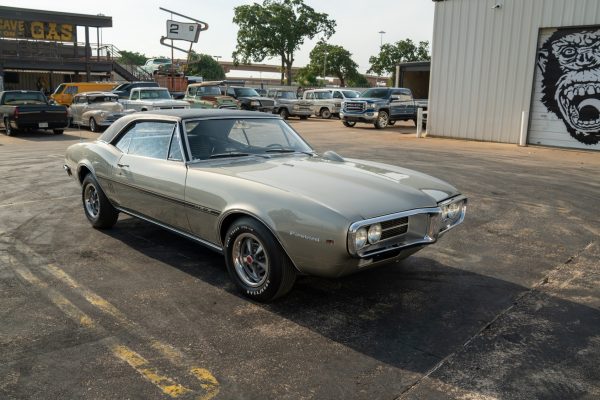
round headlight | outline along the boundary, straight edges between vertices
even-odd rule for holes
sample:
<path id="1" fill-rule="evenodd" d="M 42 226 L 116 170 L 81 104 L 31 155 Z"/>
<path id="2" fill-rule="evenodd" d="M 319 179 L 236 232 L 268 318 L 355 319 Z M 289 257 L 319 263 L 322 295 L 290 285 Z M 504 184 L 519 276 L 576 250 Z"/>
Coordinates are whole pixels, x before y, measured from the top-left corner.
<path id="1" fill-rule="evenodd" d="M 364 228 L 359 228 L 355 235 L 355 247 L 357 251 L 366 245 L 368 238 L 368 234 L 366 229 Z"/>
<path id="2" fill-rule="evenodd" d="M 371 225 L 368 231 L 368 242 L 371 244 L 378 242 L 381 238 L 382 232 L 381 225 L 379 224 L 373 224 L 375 225 Z"/>
<path id="3" fill-rule="evenodd" d="M 457 217 L 459 215 L 461 207 L 461 203 L 457 202 L 455 203 L 449 204 L 447 208 L 447 218 L 449 219 L 453 219 Z"/>

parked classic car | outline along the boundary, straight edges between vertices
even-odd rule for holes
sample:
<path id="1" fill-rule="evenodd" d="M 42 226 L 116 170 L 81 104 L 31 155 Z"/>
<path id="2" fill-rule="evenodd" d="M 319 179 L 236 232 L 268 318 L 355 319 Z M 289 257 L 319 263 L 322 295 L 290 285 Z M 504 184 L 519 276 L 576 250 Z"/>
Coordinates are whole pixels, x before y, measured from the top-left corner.
<path id="1" fill-rule="evenodd" d="M 231 96 L 222 95 L 220 85 L 219 87 L 220 81 L 205 81 L 207 82 L 196 83 L 188 85 L 184 100 L 188 102 L 192 108 L 207 108 L 230 109 L 239 109 L 239 103 Z"/>
<path id="2" fill-rule="evenodd" d="M 35 91 L 16 90 L 0 92 L 0 120 L 8 136 L 15 134 L 19 130 L 36 129 L 52 130 L 54 134 L 62 134 L 68 125 L 68 117 L 67 108 L 62 105 L 51 105 L 41 91 Z"/>
<path id="3" fill-rule="evenodd" d="M 126 82 L 121 84 L 117 86 L 111 90 L 112 93 L 117 94 L 120 99 L 129 99 L 130 95 L 132 89 L 140 87 L 159 87 L 159 83 L 152 81 L 138 81 L 136 82 Z"/>
<path id="4" fill-rule="evenodd" d="M 142 87 L 138 87 L 131 90 L 129 99 L 120 101 L 126 110 L 147 111 L 167 109 L 185 109 L 190 107 L 189 103 L 185 101 L 172 99 L 168 89 L 164 88 Z"/>
<path id="5" fill-rule="evenodd" d="M 157 74 L 159 70 L 159 67 L 163 66 L 170 66 L 171 64 L 171 59 L 165 58 L 151 58 L 146 61 L 144 65 L 140 67 L 149 74 L 152 75 Z"/>
<path id="6" fill-rule="evenodd" d="M 273 88 L 275 89 L 269 89 L 266 96 L 275 100 L 273 113 L 278 114 L 283 118 L 287 119 L 291 116 L 296 116 L 302 119 L 307 119 L 313 114 L 312 106 L 310 102 L 299 99 L 297 99 L 296 92 L 290 89 Z"/>
<path id="7" fill-rule="evenodd" d="M 113 123 L 115 121 L 125 115 L 135 112 L 134 110 L 125 110 L 123 105 L 118 102 L 118 96 L 110 92 L 89 92 L 76 95 L 70 107 L 70 113 L 73 124 L 90 128 L 91 131 L 97 132 Z"/>
<path id="8" fill-rule="evenodd" d="M 253 88 L 249 88 L 236 86 L 227 86 L 225 90 L 225 94 L 234 98 L 240 103 L 240 108 L 244 110 L 248 110 L 272 113 L 274 106 L 274 100 L 260 95 Z"/>
<path id="9" fill-rule="evenodd" d="M 303 94 L 303 100 L 310 102 L 312 106 L 313 112 L 315 115 L 328 120 L 333 115 L 337 116 L 340 112 L 341 102 L 339 99 L 334 99 L 331 90 L 327 89 L 315 89 L 311 90 L 305 90 Z"/>
<path id="10" fill-rule="evenodd" d="M 95 141 L 75 144 L 67 149 L 64 169 L 81 184 L 83 210 L 94 228 L 110 228 L 116 223 L 120 212 L 134 216 L 186 237 L 224 254 L 227 268 L 234 282 L 246 296 L 259 301 L 268 301 L 285 294 L 293 285 L 297 274 L 337 277 L 409 256 L 429 244 L 464 220 L 467 200 L 452 185 L 421 173 L 396 166 L 344 158 L 330 151 L 319 155 L 284 121 L 276 115 L 234 110 L 173 110 L 148 113 L 136 113 L 118 120 Z"/>

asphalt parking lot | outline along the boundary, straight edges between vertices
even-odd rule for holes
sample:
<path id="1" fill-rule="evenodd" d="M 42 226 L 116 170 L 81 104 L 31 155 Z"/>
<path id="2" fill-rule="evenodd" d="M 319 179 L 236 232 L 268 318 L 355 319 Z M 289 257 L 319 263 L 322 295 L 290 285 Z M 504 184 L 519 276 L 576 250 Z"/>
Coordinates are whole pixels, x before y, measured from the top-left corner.
<path id="1" fill-rule="evenodd" d="M 366 125 L 347 129 L 337 120 L 311 120 L 290 122 L 318 151 L 335 150 L 343 156 L 370 159 L 415 169 L 451 182 L 471 199 L 465 223 L 440 241 L 404 261 L 337 280 L 301 277 L 290 295 L 272 304 L 255 304 L 238 295 L 227 274 L 222 257 L 191 242 L 136 219 L 123 216 L 112 231 L 92 230 L 83 213 L 78 185 L 62 171 L 64 150 L 72 143 L 97 137 L 93 132 L 69 130 L 60 136 L 38 132 L 9 137 L 0 132 L 0 399 L 157 399 L 161 398 L 234 399 L 526 399 L 600 398 L 600 167 L 599 153 L 429 138 L 415 139 L 412 125 L 399 125 L 380 131 Z"/>

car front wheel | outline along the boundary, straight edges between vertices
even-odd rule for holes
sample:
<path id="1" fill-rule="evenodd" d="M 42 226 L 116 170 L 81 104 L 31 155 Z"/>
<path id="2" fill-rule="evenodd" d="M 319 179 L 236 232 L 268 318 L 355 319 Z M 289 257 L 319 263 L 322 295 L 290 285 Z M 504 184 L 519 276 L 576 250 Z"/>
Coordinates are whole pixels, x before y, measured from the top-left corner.
<path id="1" fill-rule="evenodd" d="M 389 117 L 388 113 L 385 111 L 379 111 L 379 114 L 377 119 L 374 125 L 376 129 L 382 129 L 386 127 L 388 125 Z"/>
<path id="2" fill-rule="evenodd" d="M 282 108 L 281 110 L 280 108 L 279 114 L 282 118 L 286 120 L 288 119 L 290 115 L 287 109 L 286 108 Z"/>
<path id="3" fill-rule="evenodd" d="M 348 121 L 344 120 L 342 121 L 344 126 L 349 127 L 353 127 L 357 124 L 356 123 L 355 121 Z"/>
<path id="4" fill-rule="evenodd" d="M 94 118 L 92 116 L 89 121 L 89 125 L 90 129 L 92 132 L 96 132 L 98 131 L 98 127 L 96 122 Z"/>
<path id="5" fill-rule="evenodd" d="M 287 294 L 293 286 L 296 278 L 296 271 L 290 260 L 269 230 L 263 225 L 254 219 L 250 218 L 240 218 L 228 230 L 225 240 L 225 252 L 227 269 L 232 279 L 245 296 L 260 302 L 267 302 Z"/>
<path id="6" fill-rule="evenodd" d="M 82 200 L 83 206 L 86 216 L 94 228 L 103 229 L 111 228 L 117 221 L 119 213 L 112 205 L 98 184 L 95 178 L 89 173 L 84 179 L 82 185 Z"/>
<path id="7" fill-rule="evenodd" d="M 320 110 L 320 114 L 321 118 L 326 119 L 330 119 L 331 117 L 331 113 L 329 109 L 327 108 L 323 108 Z"/>

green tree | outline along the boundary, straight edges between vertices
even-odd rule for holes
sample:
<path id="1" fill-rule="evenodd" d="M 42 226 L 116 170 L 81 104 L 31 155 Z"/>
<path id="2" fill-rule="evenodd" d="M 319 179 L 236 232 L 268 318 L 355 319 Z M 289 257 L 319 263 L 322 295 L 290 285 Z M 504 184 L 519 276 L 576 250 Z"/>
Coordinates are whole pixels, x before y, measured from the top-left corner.
<path id="1" fill-rule="evenodd" d="M 392 44 L 383 44 L 380 49 L 379 55 L 370 57 L 368 62 L 372 65 L 367 72 L 372 72 L 381 75 L 385 73 L 391 74 L 395 73 L 395 68 L 397 64 L 402 62 L 423 61 L 430 60 L 429 45 L 428 41 L 419 42 L 418 46 L 410 39 L 405 39 Z"/>
<path id="2" fill-rule="evenodd" d="M 317 74 L 308 66 L 300 68 L 296 76 L 296 81 L 300 86 L 309 87 L 315 87 L 319 85 L 319 82 L 317 78 Z"/>
<path id="3" fill-rule="evenodd" d="M 370 87 L 369 81 L 368 81 L 366 77 L 358 72 L 355 74 L 353 74 L 348 77 L 348 86 L 358 88 L 363 88 Z"/>
<path id="4" fill-rule="evenodd" d="M 118 59 L 118 62 L 125 65 L 143 65 L 147 61 L 148 57 L 141 53 L 137 52 L 133 52 L 122 50 Z"/>
<path id="5" fill-rule="evenodd" d="M 283 85 L 284 72 L 289 86 L 292 82 L 292 68 L 294 61 L 294 52 L 298 50 L 306 38 L 311 39 L 321 33 L 325 38 L 329 38 L 335 31 L 336 22 L 328 18 L 327 14 L 317 12 L 301 0 L 264 0 L 262 5 L 257 3 L 235 7 L 233 22 L 239 26 L 236 49 L 233 53 L 234 62 L 239 63 L 260 62 L 269 57 L 280 57 L 282 70 L 281 81 Z"/>
<path id="6" fill-rule="evenodd" d="M 209 55 L 192 52 L 189 57 L 190 61 L 187 66 L 186 73 L 188 75 L 193 75 L 202 76 L 204 80 L 220 80 L 225 79 L 226 76 L 223 68 L 214 58 Z"/>
<path id="7" fill-rule="evenodd" d="M 310 53 L 310 61 L 308 66 L 315 74 L 323 76 L 323 74 L 337 77 L 340 81 L 340 86 L 344 87 L 348 78 L 358 73 L 357 69 L 358 65 L 352 60 L 352 54 L 347 50 L 341 46 L 328 44 L 320 40 Z"/>

